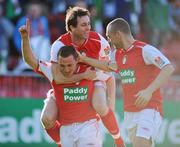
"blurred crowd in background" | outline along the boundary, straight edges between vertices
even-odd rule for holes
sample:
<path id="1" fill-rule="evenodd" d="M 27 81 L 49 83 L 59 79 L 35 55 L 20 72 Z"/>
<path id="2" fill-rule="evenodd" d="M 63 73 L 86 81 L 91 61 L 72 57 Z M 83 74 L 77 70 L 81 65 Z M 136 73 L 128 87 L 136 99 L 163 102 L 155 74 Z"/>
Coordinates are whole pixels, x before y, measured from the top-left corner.
<path id="1" fill-rule="evenodd" d="M 121 17 L 127 20 L 131 26 L 131 28 L 136 39 L 140 39 L 157 47 L 167 56 L 176 68 L 174 75 L 180 75 L 180 0 L 42 0 L 0 0 L 0 75 L 6 75 L 8 74 L 15 75 L 31 71 L 28 66 L 23 61 L 21 53 L 20 35 L 18 29 L 21 25 L 25 24 L 26 17 L 30 18 L 31 24 L 30 37 L 31 41 L 31 45 L 35 54 L 41 59 L 48 60 L 50 59 L 50 48 L 52 43 L 62 34 L 66 32 L 65 27 L 65 14 L 67 9 L 71 6 L 79 6 L 87 8 L 91 14 L 91 20 L 92 30 L 96 31 L 105 36 L 105 29 L 108 22 L 117 17 Z"/>

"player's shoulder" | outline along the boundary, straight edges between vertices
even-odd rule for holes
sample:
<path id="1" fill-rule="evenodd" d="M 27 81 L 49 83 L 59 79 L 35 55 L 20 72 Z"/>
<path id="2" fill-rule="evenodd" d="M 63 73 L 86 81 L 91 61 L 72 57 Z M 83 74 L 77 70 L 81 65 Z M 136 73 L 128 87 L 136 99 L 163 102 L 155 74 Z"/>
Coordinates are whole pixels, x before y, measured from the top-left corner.
<path id="1" fill-rule="evenodd" d="M 135 41 L 133 44 L 135 48 L 136 47 L 137 49 L 137 47 L 142 48 L 146 46 L 147 44 L 148 46 L 148 44 L 142 41 L 136 40 Z"/>
<path id="2" fill-rule="evenodd" d="M 94 31 L 90 31 L 89 34 L 89 38 L 91 39 L 95 39 L 100 40 L 100 34 Z"/>
<path id="3" fill-rule="evenodd" d="M 93 41 L 101 42 L 102 43 L 107 42 L 107 40 L 100 34 L 94 31 L 90 31 L 89 35 L 89 39 Z"/>
<path id="4" fill-rule="evenodd" d="M 65 43 L 60 40 L 56 39 L 58 40 L 54 41 L 51 47 L 51 51 L 52 50 L 58 49 L 59 51 L 59 48 L 65 45 Z"/>
<path id="5" fill-rule="evenodd" d="M 47 67 L 51 67 L 52 65 L 52 63 L 50 62 L 45 61 L 41 60 L 39 60 L 39 65 L 41 65 Z"/>
<path id="6" fill-rule="evenodd" d="M 68 32 L 64 34 L 59 37 L 56 41 L 57 42 L 62 42 L 63 44 L 67 44 L 67 45 L 71 43 L 71 37 L 69 32 Z"/>
<path id="7" fill-rule="evenodd" d="M 130 51 L 134 52 L 132 51 L 138 52 L 142 52 L 146 49 L 144 48 L 147 48 L 148 45 L 150 45 L 145 42 L 137 40 L 135 40 L 131 46 L 130 49 L 129 47 L 127 51 Z"/>
<path id="8" fill-rule="evenodd" d="M 155 50 L 159 50 L 159 49 L 152 45 L 148 43 L 142 41 L 136 40 L 133 44 L 135 48 L 139 48 L 143 50 L 141 51 L 146 51 L 150 52 Z"/>

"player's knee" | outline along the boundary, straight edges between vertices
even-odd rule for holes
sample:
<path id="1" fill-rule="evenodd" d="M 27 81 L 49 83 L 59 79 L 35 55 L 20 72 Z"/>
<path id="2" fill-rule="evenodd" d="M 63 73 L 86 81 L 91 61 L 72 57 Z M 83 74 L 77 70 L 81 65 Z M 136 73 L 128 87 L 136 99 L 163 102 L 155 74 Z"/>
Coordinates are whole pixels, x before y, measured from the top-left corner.
<path id="1" fill-rule="evenodd" d="M 49 128 L 52 127 L 56 120 L 56 117 L 58 116 L 54 116 L 53 113 L 51 115 L 49 112 L 43 111 L 40 118 L 42 124 L 45 128 Z"/>
<path id="2" fill-rule="evenodd" d="M 152 147 L 152 143 L 151 140 L 146 139 L 142 137 L 135 137 L 133 143 L 133 147 Z"/>
<path id="3" fill-rule="evenodd" d="M 98 114 L 101 115 L 105 115 L 107 113 L 108 109 L 108 107 L 105 100 L 101 100 L 101 98 L 93 98 L 93 99 L 92 103 L 93 107 Z"/>

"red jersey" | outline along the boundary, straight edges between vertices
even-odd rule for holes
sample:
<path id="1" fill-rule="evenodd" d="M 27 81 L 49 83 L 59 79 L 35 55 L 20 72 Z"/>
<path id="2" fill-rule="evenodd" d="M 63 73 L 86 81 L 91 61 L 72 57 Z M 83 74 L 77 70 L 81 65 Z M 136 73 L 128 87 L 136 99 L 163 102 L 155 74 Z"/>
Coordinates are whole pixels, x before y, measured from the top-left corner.
<path id="1" fill-rule="evenodd" d="M 83 122 L 90 119 L 96 118 L 96 113 L 92 106 L 92 101 L 93 85 L 93 81 L 82 80 L 77 84 L 66 84 L 64 85 L 60 84 L 56 84 L 53 80 L 52 84 L 54 91 L 58 108 L 60 109 L 59 114 L 60 115 L 59 120 L 63 125 L 68 124 L 70 124 L 76 122 Z"/>
<path id="2" fill-rule="evenodd" d="M 108 56 L 110 52 L 110 46 L 108 42 L 99 34 L 95 32 L 91 31 L 90 31 L 88 39 L 80 46 L 75 45 L 72 41 L 71 35 L 70 33 L 66 33 L 66 34 L 60 36 L 53 44 L 51 50 L 51 61 L 53 62 L 57 62 L 57 54 L 59 50 L 62 46 L 69 45 L 67 46 L 72 46 L 77 50 L 86 54 L 86 56 L 97 59 L 104 60 L 109 60 L 109 58 Z M 79 64 L 81 65 L 80 68 L 81 68 L 80 71 L 83 72 L 87 67 L 87 65 L 85 64 Z"/>
<path id="3" fill-rule="evenodd" d="M 85 80 L 83 80 L 77 83 L 73 84 L 56 84 L 54 80 L 53 79 L 51 67 L 51 63 L 40 61 L 39 64 L 39 68 L 38 66 L 37 72 L 43 75 L 48 78 L 51 83 L 52 87 L 53 87 L 57 105 L 59 112 L 59 116 L 58 120 L 60 121 L 62 125 L 65 125 L 77 122 L 82 122 L 86 121 L 90 119 L 97 118 L 96 112 L 95 111 L 92 106 L 92 97 L 94 86 L 92 85 L 94 85 L 93 81 Z"/>
<path id="4" fill-rule="evenodd" d="M 114 56 L 114 60 L 117 62 L 118 66 L 118 71 L 117 71 L 120 76 L 122 85 L 124 102 L 124 109 L 125 111 L 134 112 L 140 111 L 141 109 L 136 107 L 134 104 L 136 100 L 135 96 L 139 91 L 144 89 L 149 86 L 150 83 L 156 78 L 159 73 L 161 68 L 162 68 L 166 65 L 169 64 L 169 61 L 158 49 L 143 42 L 137 41 L 135 41 L 131 47 L 125 51 L 120 49 L 115 51 Z M 162 98 L 160 92 L 160 88 L 153 93 L 153 94 L 151 99 L 147 105 L 146 108 L 152 108 L 158 111 L 162 114 Z"/>

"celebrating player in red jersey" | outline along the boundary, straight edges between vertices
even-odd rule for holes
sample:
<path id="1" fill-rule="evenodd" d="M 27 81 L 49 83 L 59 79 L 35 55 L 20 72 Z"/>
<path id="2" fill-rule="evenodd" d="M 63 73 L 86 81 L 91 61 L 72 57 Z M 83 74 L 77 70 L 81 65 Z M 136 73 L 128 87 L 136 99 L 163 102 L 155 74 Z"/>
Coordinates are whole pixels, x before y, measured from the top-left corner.
<path id="1" fill-rule="evenodd" d="M 97 115 L 95 111 L 92 106 L 92 97 L 94 86 L 94 82 L 90 79 L 94 79 L 96 76 L 95 71 L 86 71 L 78 75 L 84 75 L 84 77 L 91 80 L 82 80 L 73 84 L 60 84 L 64 77 L 69 78 L 74 74 L 79 72 L 79 69 L 77 65 L 78 61 L 78 55 L 75 49 L 71 46 L 62 46 L 58 52 L 58 57 L 56 66 L 52 66 L 52 64 L 47 62 L 42 61 L 38 61 L 34 55 L 30 46 L 29 39 L 28 30 L 29 26 L 29 22 L 27 19 L 26 26 L 22 26 L 19 30 L 21 34 L 22 42 L 22 51 L 24 60 L 35 70 L 39 73 L 46 77 L 50 82 L 53 88 L 55 97 L 56 97 L 56 102 L 59 114 L 57 119 L 61 124 L 60 137 L 61 135 L 61 143 L 63 147 L 68 147 L 72 146 L 81 147 L 86 147 L 90 145 L 96 146 L 98 147 L 102 147 L 102 140 L 97 120 L 98 120 Z"/>
<path id="2" fill-rule="evenodd" d="M 149 147 L 153 146 L 153 142 L 162 121 L 162 98 L 160 92 L 160 88 L 163 83 L 166 82 L 174 70 L 173 66 L 171 65 L 169 61 L 159 50 L 152 46 L 143 42 L 134 39 L 131 33 L 129 25 L 125 20 L 121 18 L 117 18 L 109 23 L 107 27 L 106 34 L 109 40 L 116 49 L 112 55 L 114 57 L 111 62 L 103 62 L 86 57 L 79 54 L 81 61 L 87 63 L 92 66 L 108 71 L 116 71 L 121 78 L 122 87 L 123 91 L 124 105 L 124 116 L 126 127 L 128 131 L 128 134 L 133 145 L 133 147 Z"/>
<path id="3" fill-rule="evenodd" d="M 104 106 L 108 110 L 104 112 L 104 110 L 101 112 L 105 114 L 99 114 L 102 120 L 102 121 L 106 127 L 112 135 L 115 140 L 116 146 L 120 147 L 124 147 L 124 144 L 120 136 L 119 130 L 113 111 L 109 108 L 107 107 L 106 102 L 106 97 L 102 97 L 105 95 L 106 96 L 103 92 L 104 92 L 104 86 L 101 82 L 95 84 L 95 89 L 101 93 L 98 95 L 93 93 L 94 95 L 93 94 L 92 104 L 101 105 L 102 105 L 101 109 Z M 26 62 L 34 69 L 36 68 L 36 65 L 39 64 L 35 62 L 38 60 L 33 61 L 34 57 L 35 58 L 33 54 L 31 53 L 32 54 L 26 53 L 32 51 L 25 45 L 27 45 L 29 40 L 28 41 L 27 29 L 29 28 L 29 24 L 27 20 L 26 27 L 22 26 L 20 29 L 22 40 L 23 52 L 23 56 Z M 52 127 L 47 129 L 48 132 L 50 129 L 50 133 L 49 134 L 53 136 L 52 137 L 57 142 L 59 141 L 59 137 L 58 128 L 57 122 L 52 122 L 54 123 Z M 48 98 L 45 107 L 44 112 L 48 112 L 46 108 L 50 108 L 54 110 L 49 111 L 50 112 L 55 112 L 53 111 L 58 109 L 55 102 L 54 99 L 50 98 L 49 100 Z M 63 82 L 69 83 L 71 81 L 72 83 L 78 81 L 77 79 L 81 80 L 82 79 L 77 76 L 73 76 L 78 78 L 61 78 L 60 82 L 62 83 Z M 62 64 L 62 63 L 55 64 L 57 63 L 51 63 L 52 67 L 50 67 L 56 71 L 57 71 L 59 64 Z M 63 122 L 61 123 L 64 124 L 64 123 L 63 119 L 60 119 L 61 117 L 62 116 L 58 117 L 58 115 L 54 116 L 52 116 L 59 120 Z M 79 18 L 80 19 L 85 17 L 86 18 L 85 20 L 89 22 L 89 17 L 87 17 L 87 13 L 84 17 L 84 15 Z M 81 72 L 85 70 L 83 64 L 83 68 L 81 68 L 82 67 L 80 64 L 80 69 L 78 70 Z M 84 10 L 81 11 L 81 8 L 76 8 L 75 11 L 76 9 L 80 10 L 79 14 L 83 13 Z M 56 109 L 52 108 L 54 107 L 49 107 L 49 103 L 50 101 L 50 106 L 54 105 Z M 70 71 L 66 71 L 66 75 L 70 74 Z M 49 72 L 45 73 L 48 74 L 45 76 L 49 76 L 50 73 Z M 98 101 L 93 102 L 94 98 L 95 100 L 97 99 Z M 113 95 L 114 97 L 114 92 L 112 96 L 112 94 L 110 94 L 111 98 Z M 62 114 L 60 109 L 59 108 L 60 115 Z M 109 83 L 107 82 L 113 79 L 111 79 L 109 80 L 107 80 L 106 83 Z M 55 113 L 51 113 L 53 114 L 57 114 L 58 113 L 56 111 Z M 58 51 L 58 53 L 60 49 L 61 51 L 61 47 L 59 46 L 60 47 Z M 99 101 L 103 103 L 98 104 Z M 55 91 L 55 96 L 57 96 L 56 92 Z M 53 131 L 53 135 L 52 134 L 52 130 Z M 53 77 L 52 75 L 51 79 Z M 56 102 L 58 102 L 57 99 Z M 25 32 L 25 37 L 24 35 Z M 54 134 L 55 131 L 55 136 Z M 26 49 L 27 47 L 27 51 Z M 97 84 L 97 88 L 96 85 Z M 99 91 L 98 89 L 99 87 Z"/>
<path id="4" fill-rule="evenodd" d="M 61 122 L 61 128 L 60 132 L 61 140 L 61 145 L 64 147 L 76 146 L 77 147 L 85 147 L 90 145 L 88 144 L 92 144 L 98 147 L 102 147 L 102 140 L 97 120 L 97 116 L 95 111 L 92 106 L 91 102 L 94 85 L 93 86 L 93 81 L 89 80 L 83 80 L 77 83 L 73 84 L 59 84 L 61 81 L 61 75 L 67 77 L 71 77 L 75 72 L 79 72 L 77 70 L 77 55 L 76 51 L 73 47 L 65 46 L 62 47 L 58 55 L 58 59 L 59 67 L 53 68 L 51 64 L 46 62 L 40 61 L 39 62 L 34 58 L 29 58 L 31 54 L 30 50 L 24 46 L 23 48 L 24 56 L 28 59 L 28 63 L 34 68 L 36 67 L 36 71 L 40 73 L 46 77 L 50 81 L 53 88 L 56 99 L 57 106 L 59 113 L 58 121 Z M 90 77 L 94 78 L 92 72 Z"/>
<path id="5" fill-rule="evenodd" d="M 89 30 L 91 29 L 90 20 L 90 15 L 88 10 L 83 8 L 78 7 L 74 7 L 67 10 L 66 18 L 65 23 L 66 21 L 66 27 L 67 33 L 60 36 L 53 44 L 51 50 L 51 62 L 54 63 L 53 66 L 56 66 L 57 60 L 57 54 L 60 48 L 65 45 L 72 46 L 78 51 L 83 53 L 90 57 L 97 59 L 105 60 L 109 60 L 108 56 L 110 51 L 110 47 L 107 41 L 99 34 Z M 115 80 L 113 76 L 107 80 L 106 84 L 102 81 L 98 81 L 94 83 L 95 87 L 93 94 L 92 103 L 93 107 L 100 117 L 104 125 L 110 133 L 114 139 L 117 146 L 122 144 L 122 140 L 121 140 L 119 128 L 113 111 L 114 110 L 115 96 Z M 41 119 L 42 123 L 46 129 L 47 133 L 58 143 L 58 136 L 54 130 L 57 129 L 57 122 L 56 120 L 57 116 L 57 112 L 56 105 L 53 98 L 47 98 L 46 103 L 43 109 Z M 88 65 L 84 64 L 80 64 L 79 69 L 80 73 L 81 72 L 85 71 Z M 106 100 L 106 86 L 107 86 L 108 99 L 108 103 Z M 63 83 L 70 83 L 69 78 L 68 81 L 64 80 Z"/>

